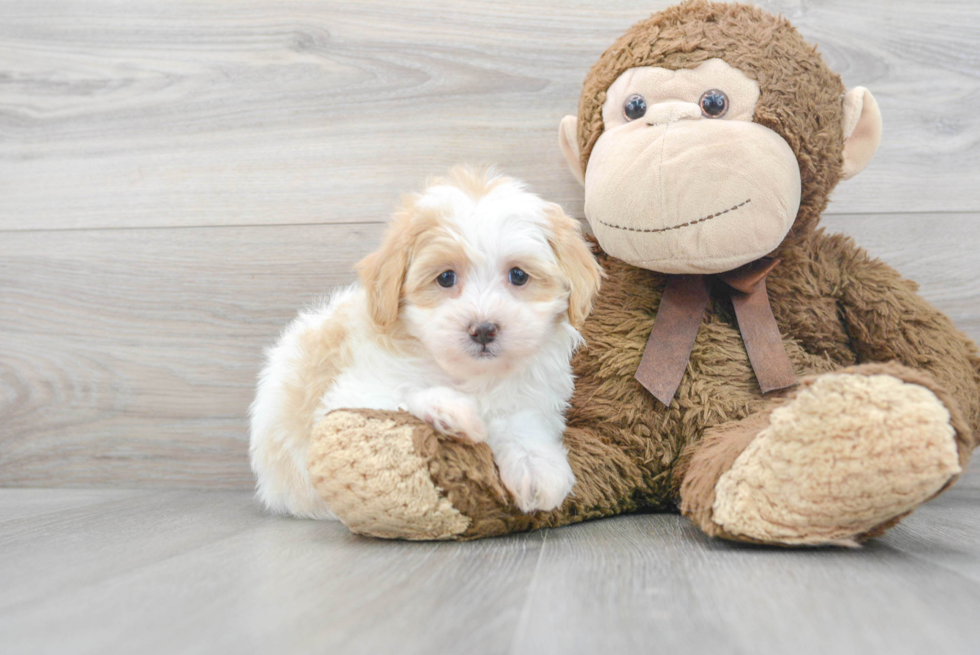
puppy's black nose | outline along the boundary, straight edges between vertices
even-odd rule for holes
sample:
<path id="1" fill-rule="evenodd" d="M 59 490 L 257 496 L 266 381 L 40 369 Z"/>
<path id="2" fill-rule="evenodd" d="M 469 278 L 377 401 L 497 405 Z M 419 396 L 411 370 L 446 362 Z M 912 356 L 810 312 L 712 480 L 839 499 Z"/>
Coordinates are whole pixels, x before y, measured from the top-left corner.
<path id="1" fill-rule="evenodd" d="M 484 345 L 488 344 L 494 341 L 498 325 L 494 323 L 484 322 L 470 327 L 469 332 L 472 340 L 479 344 Z"/>

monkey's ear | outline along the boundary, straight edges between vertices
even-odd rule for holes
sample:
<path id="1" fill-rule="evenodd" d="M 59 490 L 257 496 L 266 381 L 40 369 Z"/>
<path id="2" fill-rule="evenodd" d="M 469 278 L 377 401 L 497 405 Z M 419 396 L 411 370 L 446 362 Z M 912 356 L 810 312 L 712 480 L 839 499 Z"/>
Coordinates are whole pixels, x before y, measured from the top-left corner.
<path id="1" fill-rule="evenodd" d="M 572 173 L 580 184 L 584 186 L 584 172 L 582 168 L 577 133 L 577 126 L 578 122 L 575 116 L 567 115 L 562 119 L 559 129 L 559 146 Z"/>
<path id="2" fill-rule="evenodd" d="M 870 162 L 879 146 L 882 132 L 882 120 L 878 105 L 870 91 L 863 87 L 856 87 L 845 94 L 843 101 L 843 133 L 844 141 L 842 179 L 849 179 L 863 170 Z"/>

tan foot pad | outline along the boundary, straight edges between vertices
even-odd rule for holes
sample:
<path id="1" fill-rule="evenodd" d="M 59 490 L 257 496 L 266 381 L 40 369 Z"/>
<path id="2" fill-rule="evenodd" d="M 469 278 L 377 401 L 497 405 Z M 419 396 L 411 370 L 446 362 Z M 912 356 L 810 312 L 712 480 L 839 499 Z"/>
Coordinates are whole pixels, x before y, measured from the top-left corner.
<path id="1" fill-rule="evenodd" d="M 470 521 L 451 505 L 431 479 L 426 461 L 417 454 L 413 445 L 413 433 L 418 424 L 408 417 L 404 420 L 391 418 L 392 414 L 363 411 L 336 411 L 327 415 L 315 428 L 309 449 L 308 468 L 314 486 L 333 512 L 355 533 L 381 537 L 419 540 L 450 539 L 466 530 Z"/>
<path id="2" fill-rule="evenodd" d="M 850 544 L 853 538 L 911 510 L 937 493 L 960 469 L 956 443 L 949 412 L 932 391 L 889 375 L 825 374 L 802 388 L 794 400 L 772 412 L 770 423 L 717 481 L 712 520 L 730 533 L 762 541 L 792 544 Z"/>

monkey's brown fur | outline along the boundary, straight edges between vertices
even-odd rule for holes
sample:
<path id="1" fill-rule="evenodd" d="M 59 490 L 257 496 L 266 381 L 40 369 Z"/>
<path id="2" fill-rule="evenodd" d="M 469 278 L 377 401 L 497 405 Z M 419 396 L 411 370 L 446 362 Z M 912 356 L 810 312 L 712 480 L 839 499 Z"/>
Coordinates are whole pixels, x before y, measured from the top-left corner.
<path id="1" fill-rule="evenodd" d="M 802 178 L 802 200 L 796 223 L 777 252 L 782 261 L 767 280 L 773 312 L 796 372 L 802 377 L 846 369 L 861 376 L 886 374 L 931 390 L 950 412 L 961 465 L 976 446 L 980 414 L 980 363 L 975 346 L 942 314 L 916 295 L 917 286 L 865 253 L 850 238 L 826 234 L 816 226 L 831 191 L 840 178 L 842 161 L 841 97 L 845 90 L 840 80 L 787 21 L 750 7 L 697 1 L 671 8 L 635 25 L 604 53 L 586 79 L 579 108 L 579 137 L 583 169 L 602 130 L 601 110 L 608 86 L 626 69 L 642 66 L 689 69 L 711 58 L 721 58 L 758 81 L 761 92 L 754 120 L 782 135 L 796 154 Z M 633 379 L 657 311 L 666 277 L 598 254 L 608 276 L 583 333 L 588 345 L 575 357 L 576 386 L 565 439 L 577 483 L 572 494 L 556 512 L 523 515 L 509 502 L 485 445 L 475 447 L 438 437 L 426 425 L 417 425 L 414 443 L 436 486 L 470 524 L 457 538 L 474 538 L 546 526 L 554 526 L 640 509 L 672 510 L 680 506 L 707 534 L 749 541 L 760 540 L 728 532 L 711 519 L 717 480 L 767 423 L 770 412 L 799 393 L 799 388 L 765 396 L 760 393 L 726 294 L 714 296 L 706 312 L 682 384 L 669 408 L 658 402 Z M 876 535 L 902 518 L 900 514 L 854 536 L 857 540 Z"/>

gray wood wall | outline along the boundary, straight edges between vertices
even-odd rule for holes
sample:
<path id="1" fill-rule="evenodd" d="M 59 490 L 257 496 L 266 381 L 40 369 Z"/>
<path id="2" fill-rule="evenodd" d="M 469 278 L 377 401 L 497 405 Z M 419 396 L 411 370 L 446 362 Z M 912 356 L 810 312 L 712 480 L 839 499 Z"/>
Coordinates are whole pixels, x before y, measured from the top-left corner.
<path id="1" fill-rule="evenodd" d="M 374 246 L 388 212 L 401 193 L 458 161 L 493 162 L 581 217 L 581 193 L 558 154 L 555 131 L 561 116 L 575 111 L 581 80 L 598 55 L 627 26 L 669 2 L 403 1 L 323 2 L 128 0 L 5 0 L 0 3 L 0 486 L 250 487 L 245 413 L 265 347 L 301 305 L 351 277 L 351 265 Z M 975 0 L 901 1 L 775 0 L 761 5 L 790 17 L 850 85 L 868 86 L 880 102 L 885 124 L 884 144 L 870 168 L 837 189 L 824 225 L 848 234 L 922 284 L 923 293 L 975 339 L 980 338 L 980 111 L 980 7 Z"/>

